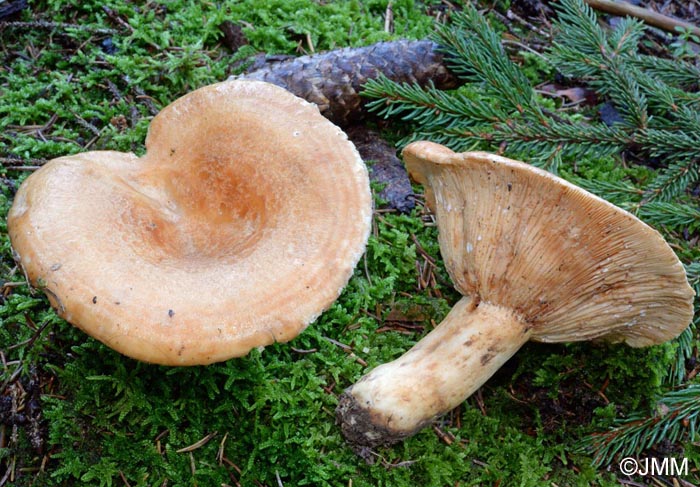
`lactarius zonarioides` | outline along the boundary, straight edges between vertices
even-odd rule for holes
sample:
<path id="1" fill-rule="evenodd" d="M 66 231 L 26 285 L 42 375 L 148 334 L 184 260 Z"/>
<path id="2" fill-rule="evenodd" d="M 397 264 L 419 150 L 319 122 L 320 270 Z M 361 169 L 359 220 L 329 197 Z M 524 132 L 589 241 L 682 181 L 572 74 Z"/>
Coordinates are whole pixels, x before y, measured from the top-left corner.
<path id="1" fill-rule="evenodd" d="M 504 364 L 526 341 L 561 342 L 601 339 L 639 347 L 661 343 L 679 335 L 691 322 L 693 294 L 681 263 L 660 234 L 629 213 L 553 175 L 523 163 L 480 152 L 458 154 L 436 143 L 414 142 L 402 152 L 411 176 L 425 187 L 426 202 L 436 215 L 441 253 L 456 288 L 463 296 L 442 322 L 407 353 L 391 363 L 378 366 L 343 394 L 336 414 L 347 439 L 358 446 L 387 445 L 411 435 L 437 417 L 460 404 Z"/>
<path id="2" fill-rule="evenodd" d="M 52 160 L 25 180 L 16 195 L 8 220 L 11 243 L 30 282 L 44 291 L 60 316 L 120 353 L 145 361 L 169 365 L 205 364 L 247 354 L 252 348 L 291 340 L 335 300 L 350 277 L 365 248 L 371 224 L 371 197 L 366 166 L 342 131 L 320 115 L 317 107 L 272 84 L 255 81 L 230 81 L 201 88 L 171 103 L 151 121 L 144 156 L 110 151 L 89 152 Z"/>

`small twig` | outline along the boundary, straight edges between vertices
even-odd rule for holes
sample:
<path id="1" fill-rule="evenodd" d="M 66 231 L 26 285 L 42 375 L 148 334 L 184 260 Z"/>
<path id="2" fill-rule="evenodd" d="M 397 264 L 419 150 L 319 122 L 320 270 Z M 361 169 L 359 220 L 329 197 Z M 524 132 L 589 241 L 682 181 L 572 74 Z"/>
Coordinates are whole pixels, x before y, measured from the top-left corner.
<path id="1" fill-rule="evenodd" d="M 40 169 L 40 166 L 5 166 L 5 168 L 9 170 L 22 171 L 34 171 Z"/>
<path id="2" fill-rule="evenodd" d="M 117 13 L 108 7 L 103 5 L 102 8 L 109 18 L 121 27 L 133 33 L 134 32 L 134 28 L 120 17 Z"/>
<path id="3" fill-rule="evenodd" d="M 158 114 L 160 110 L 156 106 L 153 100 L 153 98 L 146 94 L 139 86 L 133 85 L 132 88 L 136 94 L 136 99 L 141 101 L 145 104 L 148 109 L 150 114 L 154 115 Z"/>
<path id="4" fill-rule="evenodd" d="M 310 33 L 306 33 L 306 36 L 305 36 L 308 48 L 310 53 L 315 53 L 315 49 L 313 43 Z"/>
<path id="5" fill-rule="evenodd" d="M 21 342 L 12 344 L 7 347 L 6 346 L 6 350 L 10 350 L 23 347 L 27 345 L 31 346 L 41 335 L 46 328 L 51 322 L 47 320 L 42 326 L 35 330 L 35 331 L 31 337 Z"/>
<path id="6" fill-rule="evenodd" d="M 217 454 L 217 458 L 216 456 L 219 465 L 221 466 L 223 463 L 225 448 L 225 444 L 228 437 L 228 433 L 229 432 L 225 433 L 222 440 L 219 445 L 219 448 Z"/>
<path id="7" fill-rule="evenodd" d="M 10 377 L 6 380 L 4 382 L 0 387 L 0 393 L 3 393 L 6 388 L 7 388 L 9 384 L 15 382 L 20 375 L 22 371 L 22 366 L 21 361 Z"/>
<path id="8" fill-rule="evenodd" d="M 618 479 L 621 485 L 632 487 L 647 487 L 643 484 L 632 481 L 632 480 Z"/>
<path id="9" fill-rule="evenodd" d="M 91 139 L 83 146 L 83 150 L 87 151 L 88 150 L 89 150 L 92 145 L 99 140 L 100 136 L 100 134 L 97 134 Z"/>
<path id="10" fill-rule="evenodd" d="M 38 167 L 46 163 L 47 159 L 28 158 L 28 159 L 8 157 L 0 157 L 0 162 L 4 166 L 9 168 L 13 168 L 18 167 L 18 168 L 25 167 Z M 25 162 L 33 164 L 35 166 L 18 166 L 17 163 Z"/>
<path id="11" fill-rule="evenodd" d="M 296 353 L 303 354 L 309 354 L 314 353 L 318 351 L 319 350 L 315 348 L 309 349 L 303 349 L 292 347 L 290 347 L 291 350 Z"/>
<path id="12" fill-rule="evenodd" d="M 241 468 L 231 461 L 231 460 L 224 456 L 222 456 L 222 459 L 223 463 L 224 463 L 232 468 L 240 475 L 242 472 Z"/>
<path id="13" fill-rule="evenodd" d="M 341 348 L 346 351 L 350 352 L 353 350 L 352 347 L 343 343 L 328 337 L 324 336 L 322 336 L 322 338 L 331 343 Z"/>
<path id="14" fill-rule="evenodd" d="M 381 458 L 381 462 L 382 466 L 387 469 L 396 468 L 405 468 L 409 467 L 417 462 L 417 460 L 408 460 L 392 463 L 386 460 L 383 456 L 376 454 L 377 456 Z"/>
<path id="15" fill-rule="evenodd" d="M 9 464 L 8 463 L 7 469 L 4 476 L 0 479 L 0 487 L 4 486 L 7 482 L 9 480 L 15 480 L 11 477 L 15 477 L 14 476 L 16 461 L 16 456 L 14 456 Z"/>
<path id="16" fill-rule="evenodd" d="M 503 39 L 501 43 L 505 46 L 510 45 L 514 46 L 518 49 L 527 51 L 539 57 L 544 60 L 547 59 L 545 55 L 529 46 L 521 42 L 515 40 Z"/>
<path id="17" fill-rule="evenodd" d="M 116 30 L 107 28 L 97 27 L 89 25 L 84 25 L 46 21 L 32 21 L 28 22 L 16 21 L 10 22 L 0 22 L 0 32 L 6 28 L 15 29 L 56 29 L 65 30 L 70 29 L 104 35 L 113 35 L 119 33 Z"/>
<path id="18" fill-rule="evenodd" d="M 410 235 L 413 242 L 416 248 L 416 251 L 433 266 L 437 265 L 436 264 L 435 259 L 426 251 L 424 249 L 413 232 Z"/>
<path id="19" fill-rule="evenodd" d="M 390 33 L 394 33 L 394 21 L 393 6 L 391 1 L 389 1 L 386 8 L 385 13 L 384 31 Z"/>
<path id="20" fill-rule="evenodd" d="M 322 335 L 322 338 L 331 343 L 339 347 L 349 354 L 349 356 L 353 358 L 364 367 L 368 365 L 366 361 L 359 357 L 355 354 L 352 347 L 331 338 Z"/>
<path id="21" fill-rule="evenodd" d="M 190 464 L 191 473 L 193 477 L 196 475 L 196 466 L 194 456 L 192 452 L 190 450 L 189 454 Z"/>
<path id="22" fill-rule="evenodd" d="M 115 83 L 108 79 L 106 81 L 107 90 L 113 95 L 116 100 L 121 100 L 124 98 Z"/>
<path id="23" fill-rule="evenodd" d="M 100 134 L 100 129 L 99 129 L 84 119 L 79 115 L 76 113 L 71 111 L 71 112 L 75 118 L 79 125 L 92 132 L 94 135 L 99 136 Z"/>
<path id="24" fill-rule="evenodd" d="M 698 374 L 700 371 L 700 365 L 698 365 L 690 371 L 687 375 L 686 381 L 689 382 L 695 378 Z"/>
<path id="25" fill-rule="evenodd" d="M 20 281 L 18 282 L 3 282 L 2 285 L 2 292 L 4 292 L 6 288 L 19 287 L 23 286 L 27 286 L 27 283 L 24 281 Z"/>
<path id="26" fill-rule="evenodd" d="M 363 256 L 363 260 L 365 275 L 370 286 L 374 286 L 373 285 L 370 272 L 369 273 L 367 258 L 367 254 L 366 252 Z"/>
<path id="27" fill-rule="evenodd" d="M 219 433 L 215 431 L 206 436 L 195 443 L 189 446 L 176 450 L 176 453 L 180 453 L 191 452 L 203 446 L 207 443 Z"/>
<path id="28" fill-rule="evenodd" d="M 447 433 L 440 429 L 438 425 L 434 424 L 432 425 L 433 429 L 436 434 L 440 440 L 441 440 L 448 445 L 448 446 L 453 444 L 454 440 L 454 438 L 451 434 Z"/>
<path id="29" fill-rule="evenodd" d="M 158 441 L 162 439 L 169 434 L 169 430 L 167 429 L 166 429 L 161 432 L 155 437 L 154 441 Z"/>
<path id="30" fill-rule="evenodd" d="M 485 403 L 483 397 L 482 389 L 480 387 L 473 396 L 476 402 L 479 409 L 483 416 L 488 416 Z"/>
<path id="31" fill-rule="evenodd" d="M 131 487 L 131 485 L 126 478 L 124 474 L 120 469 L 119 471 L 119 475 L 125 486 L 126 485 L 127 487 Z"/>
<path id="32" fill-rule="evenodd" d="M 700 28 L 693 24 L 673 17 L 667 16 L 658 12 L 624 2 L 617 2 L 609 0 L 585 0 L 587 4 L 593 8 L 613 15 L 634 17 L 640 19 L 648 24 L 666 31 L 677 33 L 679 28 L 684 30 L 688 30 L 696 35 L 700 35 Z"/>
<path id="33" fill-rule="evenodd" d="M 506 18 L 509 20 L 513 20 L 517 22 L 546 39 L 548 39 L 551 37 L 549 33 L 543 30 L 537 26 L 531 23 L 519 16 L 509 9 L 506 13 Z"/>

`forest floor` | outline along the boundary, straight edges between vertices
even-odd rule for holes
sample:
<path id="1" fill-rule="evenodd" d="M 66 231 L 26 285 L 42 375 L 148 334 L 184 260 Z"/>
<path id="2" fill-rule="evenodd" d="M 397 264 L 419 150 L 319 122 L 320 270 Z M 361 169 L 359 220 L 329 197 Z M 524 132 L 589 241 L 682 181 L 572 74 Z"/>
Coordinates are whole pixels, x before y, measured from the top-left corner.
<path id="1" fill-rule="evenodd" d="M 409 214 L 393 210 L 379 200 L 366 253 L 338 301 L 294 341 L 256 350 L 246 357 L 203 367 L 165 367 L 138 362 L 114 352 L 58 317 L 43 294 L 29 287 L 14 259 L 5 220 L 19 184 L 52 158 L 92 150 L 114 150 L 142 154 L 149 121 L 165 106 L 190 91 L 240 73 L 251 56 L 261 53 L 293 56 L 402 38 L 423 40 L 460 8 L 460 2 L 399 0 L 247 0 L 142 2 L 45 0 L 41 1 L 0 1 L 0 399 L 0 486 L 279 486 L 317 485 L 358 487 L 447 486 L 700 486 L 700 439 L 691 427 L 674 442 L 660 436 L 653 447 L 635 454 L 635 462 L 650 459 L 687 461 L 687 471 L 642 475 L 622 472 L 619 456 L 598 464 L 584 440 L 632 417 L 654 418 L 666 412 L 659 398 L 671 390 L 698 385 L 698 333 L 690 336 L 689 355 L 679 361 L 677 342 L 643 349 L 601 344 L 528 344 L 473 396 L 420 433 L 395 446 L 372 451 L 367 462 L 346 445 L 334 419 L 338 395 L 372 368 L 398 357 L 443 318 L 458 297 L 441 260 L 434 221 L 417 186 L 416 206 Z M 490 21 L 522 52 L 541 50 L 543 39 L 532 33 L 548 27 L 552 6 L 538 0 L 479 2 Z M 582 160 L 565 167 L 564 174 L 640 184 L 657 170 L 609 157 L 598 160 Z M 637 1 L 641 7 L 700 24 L 700 1 Z M 687 265 L 698 261 L 698 227 L 692 226 L 667 234 Z M 649 34 L 651 41 L 693 57 L 700 40 L 688 31 L 675 37 L 656 29 Z M 554 74 L 515 48 L 522 69 L 541 86 L 555 86 Z M 372 127 L 394 142 L 411 129 L 397 121 L 371 121 Z M 695 187 L 686 196 L 697 208 L 699 193 Z M 680 419 L 695 426 L 697 410 Z M 601 13 L 606 26 L 618 21 Z M 670 385 L 670 370 L 681 379 Z"/>

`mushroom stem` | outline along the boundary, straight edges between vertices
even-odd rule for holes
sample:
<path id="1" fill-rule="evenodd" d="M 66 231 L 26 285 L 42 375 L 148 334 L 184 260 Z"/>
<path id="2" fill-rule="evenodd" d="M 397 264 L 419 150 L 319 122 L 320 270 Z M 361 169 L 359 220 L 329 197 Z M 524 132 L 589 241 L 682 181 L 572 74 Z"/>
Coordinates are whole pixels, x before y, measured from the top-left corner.
<path id="1" fill-rule="evenodd" d="M 532 331 L 530 326 L 509 309 L 464 296 L 453 308 L 441 323 L 404 355 L 392 362 L 378 366 L 354 385 L 346 390 L 342 396 L 336 413 L 343 432 L 350 443 L 356 446 L 371 447 L 391 444 L 411 435 L 438 416 L 456 407 L 493 375 L 530 337 Z"/>

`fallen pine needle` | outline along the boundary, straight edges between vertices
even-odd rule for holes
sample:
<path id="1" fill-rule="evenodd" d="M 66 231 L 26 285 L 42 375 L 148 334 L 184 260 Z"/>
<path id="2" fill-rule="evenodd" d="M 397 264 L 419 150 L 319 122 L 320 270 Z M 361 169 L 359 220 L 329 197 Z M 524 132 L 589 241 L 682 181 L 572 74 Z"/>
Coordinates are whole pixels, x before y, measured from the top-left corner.
<path id="1" fill-rule="evenodd" d="M 215 431 L 206 436 L 195 443 L 189 446 L 176 450 L 176 453 L 181 453 L 190 452 L 195 450 L 203 446 L 207 443 L 219 433 Z"/>

